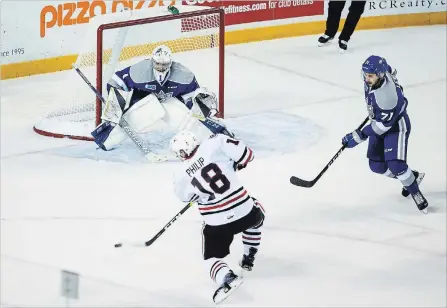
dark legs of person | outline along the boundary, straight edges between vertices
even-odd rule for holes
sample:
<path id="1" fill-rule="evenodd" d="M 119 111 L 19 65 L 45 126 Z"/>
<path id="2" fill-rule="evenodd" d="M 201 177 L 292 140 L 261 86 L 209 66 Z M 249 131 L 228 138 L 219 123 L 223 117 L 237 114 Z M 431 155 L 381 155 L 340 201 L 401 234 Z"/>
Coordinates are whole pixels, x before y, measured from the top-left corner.
<path id="1" fill-rule="evenodd" d="M 343 29 L 339 37 L 339 40 L 342 40 L 348 42 L 350 39 L 364 11 L 366 1 L 352 1 L 352 2 L 349 8 L 349 12 L 346 19 Z"/>

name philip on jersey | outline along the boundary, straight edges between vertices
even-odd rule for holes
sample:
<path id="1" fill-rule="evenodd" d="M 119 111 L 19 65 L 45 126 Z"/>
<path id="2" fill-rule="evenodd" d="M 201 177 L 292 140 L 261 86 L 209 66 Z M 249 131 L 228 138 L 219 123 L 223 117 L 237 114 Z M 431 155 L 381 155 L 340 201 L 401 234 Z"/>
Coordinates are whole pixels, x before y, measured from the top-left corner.
<path id="1" fill-rule="evenodd" d="M 189 177 L 193 177 L 194 173 L 200 169 L 200 168 L 204 166 L 204 158 L 202 157 L 200 157 L 186 169 L 186 173 L 187 173 Z"/>

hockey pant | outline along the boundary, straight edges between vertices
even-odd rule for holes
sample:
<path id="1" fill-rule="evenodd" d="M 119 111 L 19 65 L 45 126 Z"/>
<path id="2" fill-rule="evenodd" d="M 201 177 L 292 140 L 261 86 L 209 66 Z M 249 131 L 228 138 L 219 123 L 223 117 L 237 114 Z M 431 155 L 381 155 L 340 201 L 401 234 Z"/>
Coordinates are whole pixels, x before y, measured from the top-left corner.
<path id="1" fill-rule="evenodd" d="M 403 117 L 398 121 L 398 125 L 389 132 L 381 136 L 369 136 L 367 156 L 369 160 L 369 164 L 371 171 L 393 178 L 397 178 L 408 191 L 413 194 L 419 190 L 415 177 L 411 169 L 407 164 L 407 155 L 408 141 L 411 131 L 411 125 L 407 117 Z"/>
<path id="2" fill-rule="evenodd" d="M 247 215 L 235 221 L 228 224 L 217 226 L 211 226 L 204 223 L 202 230 L 202 252 L 206 268 L 209 272 L 210 278 L 220 286 L 223 282 L 225 275 L 229 273 L 230 269 L 224 259 L 230 252 L 230 246 L 236 234 L 242 233 L 242 240 L 244 247 L 244 254 L 248 255 L 250 246 L 258 249 L 261 241 L 262 228 L 265 217 L 265 212 L 261 205 L 257 200 L 253 198 L 254 202 L 254 207 Z"/>

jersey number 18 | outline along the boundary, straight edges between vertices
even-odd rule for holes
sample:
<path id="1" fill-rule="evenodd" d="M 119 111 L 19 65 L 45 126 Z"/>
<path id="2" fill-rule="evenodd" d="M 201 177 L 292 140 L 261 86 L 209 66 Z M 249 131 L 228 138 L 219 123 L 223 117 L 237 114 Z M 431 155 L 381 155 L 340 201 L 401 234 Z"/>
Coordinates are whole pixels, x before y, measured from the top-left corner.
<path id="1" fill-rule="evenodd" d="M 226 176 L 222 172 L 218 165 L 214 163 L 211 163 L 201 169 L 201 177 L 207 182 L 209 186 L 212 190 L 212 192 L 205 189 L 198 180 L 194 177 L 191 182 L 193 186 L 197 188 L 200 191 L 206 194 L 210 195 L 208 201 L 215 199 L 215 193 L 220 194 L 224 194 L 230 187 L 230 182 Z M 219 186 L 218 183 L 220 180 L 221 184 Z"/>

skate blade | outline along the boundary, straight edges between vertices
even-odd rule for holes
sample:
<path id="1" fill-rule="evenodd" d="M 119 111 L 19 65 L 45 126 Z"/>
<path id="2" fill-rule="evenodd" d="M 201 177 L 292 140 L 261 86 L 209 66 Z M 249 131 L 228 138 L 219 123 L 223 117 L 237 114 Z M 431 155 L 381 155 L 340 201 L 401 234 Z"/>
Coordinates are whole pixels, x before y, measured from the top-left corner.
<path id="1" fill-rule="evenodd" d="M 428 207 L 422 210 L 419 211 L 422 212 L 424 214 L 428 214 Z"/>
<path id="2" fill-rule="evenodd" d="M 169 158 L 165 155 L 161 155 L 155 154 L 151 152 L 145 155 L 149 162 L 154 163 L 159 163 L 166 162 L 168 159 Z"/>
<path id="3" fill-rule="evenodd" d="M 225 292 L 225 289 L 222 289 L 221 292 L 217 293 L 214 299 L 214 302 L 216 305 L 221 303 L 243 283 L 243 281 L 242 277 L 238 277 L 229 284 L 231 288 L 229 289 Z"/>
<path id="4" fill-rule="evenodd" d="M 332 41 L 330 41 L 326 43 L 318 43 L 318 47 L 322 47 L 329 46 L 330 45 Z"/>
<path id="5" fill-rule="evenodd" d="M 239 266 L 239 268 L 237 270 L 237 275 L 242 278 L 247 274 L 250 272 L 250 271 Z"/>
<path id="6" fill-rule="evenodd" d="M 240 269 L 244 272 L 248 272 L 252 271 L 252 268 L 247 268 L 243 266 L 239 263 L 239 269 Z"/>
<path id="7" fill-rule="evenodd" d="M 421 183 L 425 176 L 425 173 L 424 172 L 420 172 L 419 175 L 418 179 L 417 180 L 418 185 Z"/>

